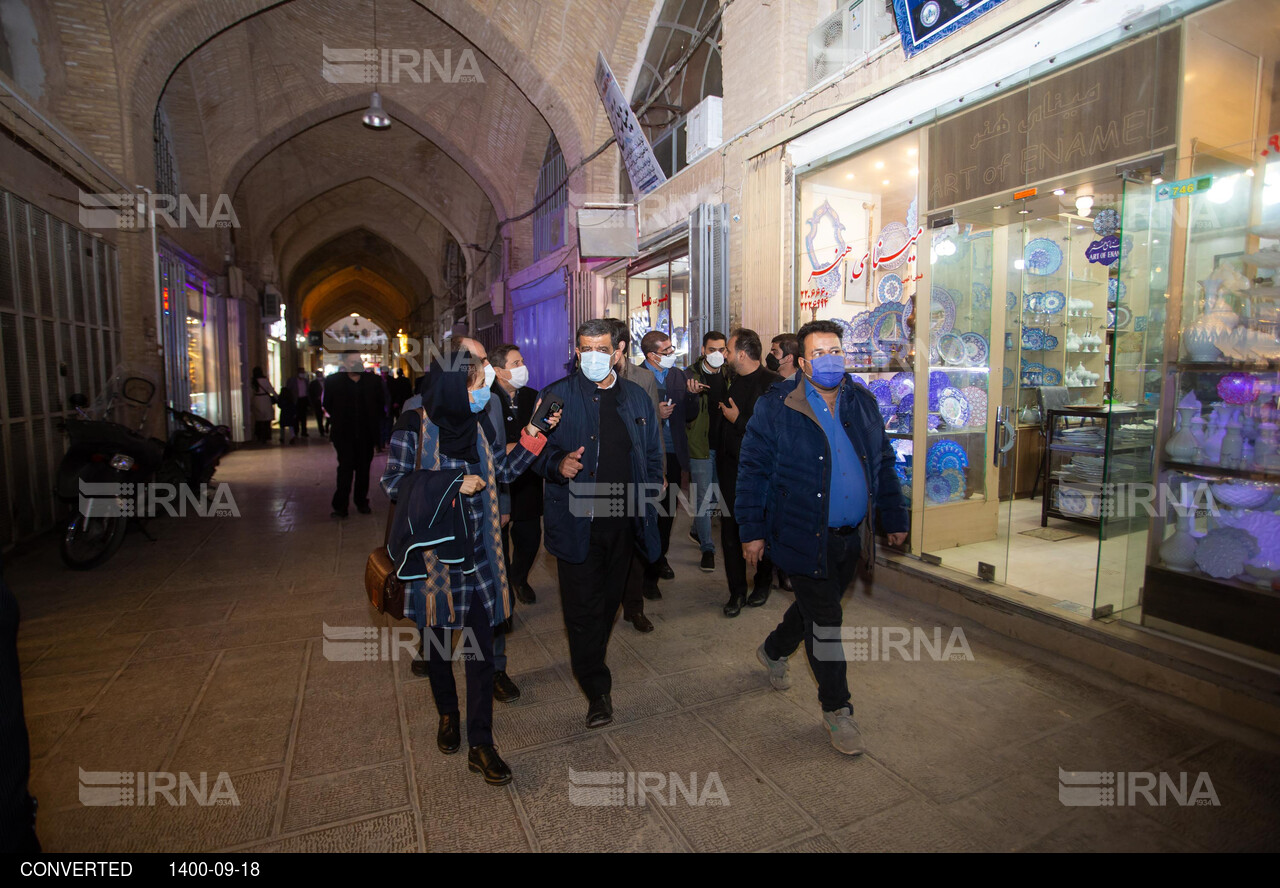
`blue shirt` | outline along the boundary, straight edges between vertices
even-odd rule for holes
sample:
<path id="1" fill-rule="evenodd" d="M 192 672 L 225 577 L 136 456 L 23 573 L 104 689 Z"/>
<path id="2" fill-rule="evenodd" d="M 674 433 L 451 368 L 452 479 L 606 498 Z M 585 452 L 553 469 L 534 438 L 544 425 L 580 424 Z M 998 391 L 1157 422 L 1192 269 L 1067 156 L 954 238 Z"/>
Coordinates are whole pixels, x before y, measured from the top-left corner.
<path id="1" fill-rule="evenodd" d="M 831 463 L 828 493 L 828 527 L 856 526 L 866 517 L 868 494 L 865 474 L 860 456 L 838 417 L 833 416 L 822 396 L 806 378 L 803 383 L 806 390 L 806 396 L 827 438 Z"/>
<path id="2" fill-rule="evenodd" d="M 660 395 L 660 402 L 665 402 L 669 396 L 665 392 L 665 382 L 669 369 L 656 368 L 646 360 L 644 366 L 652 372 L 656 378 Z M 664 453 L 674 453 L 675 447 L 670 426 L 670 419 L 662 420 L 662 434 L 664 445 Z"/>

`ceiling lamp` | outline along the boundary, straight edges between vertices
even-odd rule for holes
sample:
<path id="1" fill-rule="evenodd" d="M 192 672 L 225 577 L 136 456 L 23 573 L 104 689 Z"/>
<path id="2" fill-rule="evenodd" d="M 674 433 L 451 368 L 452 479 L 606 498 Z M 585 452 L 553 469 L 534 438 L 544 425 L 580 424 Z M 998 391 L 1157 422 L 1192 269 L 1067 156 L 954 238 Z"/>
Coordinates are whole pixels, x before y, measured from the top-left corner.
<path id="1" fill-rule="evenodd" d="M 391 124 L 391 119 L 383 109 L 379 92 L 375 90 L 372 94 L 369 108 L 365 112 L 362 117 L 362 123 L 369 128 L 380 130 L 389 128 Z"/>

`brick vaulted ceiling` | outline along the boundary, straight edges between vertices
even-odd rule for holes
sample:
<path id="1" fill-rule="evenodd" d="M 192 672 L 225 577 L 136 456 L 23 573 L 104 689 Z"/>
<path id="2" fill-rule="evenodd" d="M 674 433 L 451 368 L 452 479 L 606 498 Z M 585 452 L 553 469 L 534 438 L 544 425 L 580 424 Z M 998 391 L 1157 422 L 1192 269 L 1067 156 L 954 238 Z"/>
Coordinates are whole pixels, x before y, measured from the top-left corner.
<path id="1" fill-rule="evenodd" d="M 82 137 L 83 143 L 128 181 L 155 182 L 152 125 L 158 107 L 168 119 L 183 193 L 231 194 L 241 227 L 234 234 L 236 261 L 254 278 L 292 289 L 309 276 L 294 273 L 319 251 L 345 249 L 342 235 L 355 231 L 384 241 L 386 250 L 410 261 L 427 293 L 441 293 L 440 270 L 447 241 L 488 244 L 499 221 L 529 209 L 548 139 L 554 133 L 570 168 L 610 135 L 592 80 L 596 53 L 601 50 L 624 79 L 641 52 L 656 0 L 377 0 L 376 35 L 373 0 L 60 0 L 50 4 L 29 3 L 40 23 L 47 80 L 35 102 Z M 371 132 L 358 124 L 372 86 L 329 82 L 321 75 L 325 46 L 448 52 L 456 64 L 468 50 L 480 71 L 479 83 L 415 82 L 407 77 L 377 86 L 395 123 L 388 132 Z M 608 152 L 575 176 L 570 188 L 580 191 L 613 191 L 617 156 Z M 178 233 L 188 251 L 216 266 L 229 242 L 224 232 Z M 347 268 L 346 257 L 327 256 L 317 266 Z M 484 254 L 463 250 L 468 267 Z M 290 292 L 295 306 L 305 294 Z"/>

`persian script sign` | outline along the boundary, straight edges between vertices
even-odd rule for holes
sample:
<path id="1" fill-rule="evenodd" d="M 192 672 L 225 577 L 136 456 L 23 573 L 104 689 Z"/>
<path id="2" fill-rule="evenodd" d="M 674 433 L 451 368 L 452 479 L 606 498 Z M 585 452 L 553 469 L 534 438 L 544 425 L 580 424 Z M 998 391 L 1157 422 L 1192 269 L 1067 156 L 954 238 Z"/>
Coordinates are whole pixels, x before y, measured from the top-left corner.
<path id="1" fill-rule="evenodd" d="M 1023 185 L 1164 148 L 1175 140 L 1180 43 L 1177 29 L 1145 38 L 1117 51 L 950 118 L 932 127 L 929 136 L 930 206 L 937 208 L 1016 189 Z"/>

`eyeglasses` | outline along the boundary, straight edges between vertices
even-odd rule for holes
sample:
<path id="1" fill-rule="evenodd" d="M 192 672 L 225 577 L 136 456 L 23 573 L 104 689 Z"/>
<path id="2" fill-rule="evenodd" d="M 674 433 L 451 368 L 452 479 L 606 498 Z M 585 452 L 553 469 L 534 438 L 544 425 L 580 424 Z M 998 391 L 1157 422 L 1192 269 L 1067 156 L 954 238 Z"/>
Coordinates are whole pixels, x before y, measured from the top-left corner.
<path id="1" fill-rule="evenodd" d="M 661 356 L 666 356 L 670 355 L 675 354 L 675 350 L 674 346 L 670 345 L 664 350 L 656 350 L 652 352 Z"/>

